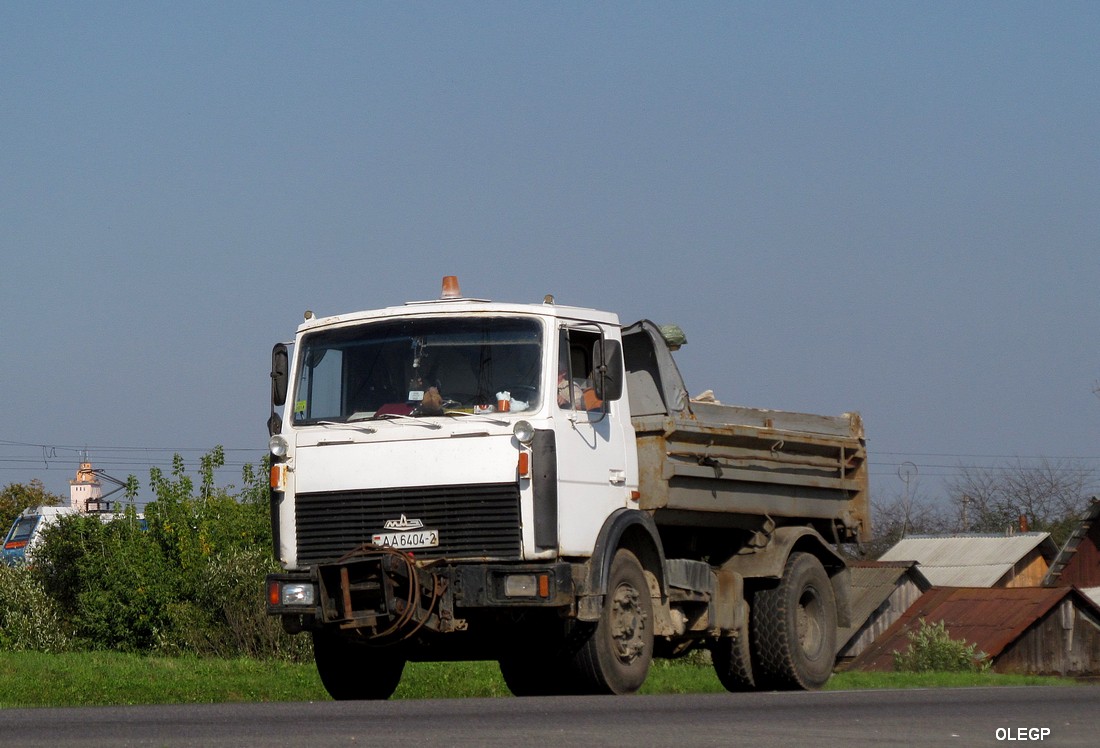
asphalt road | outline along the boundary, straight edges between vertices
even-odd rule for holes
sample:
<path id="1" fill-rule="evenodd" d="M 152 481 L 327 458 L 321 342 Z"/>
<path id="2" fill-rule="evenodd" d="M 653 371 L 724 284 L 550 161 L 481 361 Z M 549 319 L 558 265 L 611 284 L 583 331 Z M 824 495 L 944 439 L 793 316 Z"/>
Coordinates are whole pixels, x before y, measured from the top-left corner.
<path id="1" fill-rule="evenodd" d="M 1073 688 L 1003 688 L 663 696 L 470 699 L 418 701 L 190 705 L 0 710 L 0 742 L 5 746 L 64 748 L 68 746 L 231 746 L 235 747 L 328 746 L 610 746 L 812 746 L 974 746 L 991 745 L 1100 746 L 1100 687 Z"/>

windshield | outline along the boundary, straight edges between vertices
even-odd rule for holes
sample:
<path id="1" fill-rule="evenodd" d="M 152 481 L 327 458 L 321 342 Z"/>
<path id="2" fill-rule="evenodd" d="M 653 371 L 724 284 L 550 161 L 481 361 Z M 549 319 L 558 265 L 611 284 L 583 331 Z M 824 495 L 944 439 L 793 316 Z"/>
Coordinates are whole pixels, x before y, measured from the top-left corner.
<path id="1" fill-rule="evenodd" d="M 392 320 L 310 334 L 303 339 L 294 402 L 294 422 L 300 424 L 322 421 L 351 421 L 390 416 L 437 416 L 452 412 L 482 413 L 508 411 L 529 411 L 537 408 L 540 400 L 539 386 L 541 327 L 537 320 L 517 318 L 451 317 Z"/>
<path id="2" fill-rule="evenodd" d="M 25 546 L 31 535 L 39 519 L 37 516 L 20 518 L 15 524 L 7 540 L 6 547 L 12 548 Z"/>

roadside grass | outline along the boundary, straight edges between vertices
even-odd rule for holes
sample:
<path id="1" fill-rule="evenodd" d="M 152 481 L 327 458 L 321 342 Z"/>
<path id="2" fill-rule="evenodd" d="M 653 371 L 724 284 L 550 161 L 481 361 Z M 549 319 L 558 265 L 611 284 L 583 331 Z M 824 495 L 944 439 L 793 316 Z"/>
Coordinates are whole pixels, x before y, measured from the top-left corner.
<path id="1" fill-rule="evenodd" d="M 1068 686 L 1085 685 L 1084 681 L 1052 676 L 1005 674 L 990 672 L 929 672 L 925 673 L 849 671 L 833 675 L 823 690 L 905 689 L 918 688 L 954 688 L 1000 686 L 1016 687 L 1025 686 Z"/>
<path id="2" fill-rule="evenodd" d="M 312 665 L 242 659 L 231 660 L 157 657 L 107 652 L 49 654 L 33 652 L 0 652 L 0 678 L 5 685 L 0 692 L 0 707 L 50 707 L 182 703 L 316 701 L 329 699 Z M 495 662 L 469 662 L 461 663 L 410 663 L 394 698 L 415 699 L 478 697 L 506 697 L 510 695 Z M 835 675 L 826 686 L 827 690 L 891 688 L 939 688 L 981 686 L 1076 685 L 1072 679 L 978 673 L 931 673 L 925 674 L 848 672 Z M 720 693 L 724 691 L 712 669 L 698 661 L 655 661 L 641 694 Z"/>
<path id="3" fill-rule="evenodd" d="M 312 666 L 244 659 L 226 660 L 191 657 L 156 657 L 110 652 L 81 652 L 52 654 L 33 652 L 0 652 L 0 679 L 5 685 L 0 691 L 0 707 L 71 706 L 311 700 L 329 699 Z"/>

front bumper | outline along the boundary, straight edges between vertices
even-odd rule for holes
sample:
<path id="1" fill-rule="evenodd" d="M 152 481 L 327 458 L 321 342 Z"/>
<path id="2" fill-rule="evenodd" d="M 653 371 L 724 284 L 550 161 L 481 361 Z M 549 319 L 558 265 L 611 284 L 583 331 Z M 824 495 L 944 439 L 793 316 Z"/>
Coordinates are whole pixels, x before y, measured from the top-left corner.
<path id="1" fill-rule="evenodd" d="M 409 636 L 421 629 L 443 633 L 467 629 L 464 609 L 569 608 L 575 600 L 574 567 L 564 561 L 547 564 L 503 564 L 481 563 L 419 565 L 411 557 L 390 549 L 379 549 L 364 555 L 315 566 L 308 571 L 268 575 L 268 614 L 298 619 L 303 628 L 333 627 L 357 631 L 374 640 Z"/>

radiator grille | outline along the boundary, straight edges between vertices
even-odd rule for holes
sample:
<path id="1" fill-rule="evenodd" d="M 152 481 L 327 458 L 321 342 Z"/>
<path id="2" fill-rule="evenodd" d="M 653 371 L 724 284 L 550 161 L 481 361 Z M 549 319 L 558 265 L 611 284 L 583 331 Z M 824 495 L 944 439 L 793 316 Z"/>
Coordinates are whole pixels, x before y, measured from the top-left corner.
<path id="1" fill-rule="evenodd" d="M 384 522 L 402 517 L 421 520 L 425 528 L 438 530 L 440 546 L 414 550 L 416 558 L 477 558 L 511 560 L 520 558 L 522 545 L 518 486 L 514 483 L 448 486 L 434 486 L 343 492 L 300 494 L 296 497 L 296 520 L 299 564 L 305 565 L 335 560 L 370 540 L 373 534 L 383 531 Z"/>

